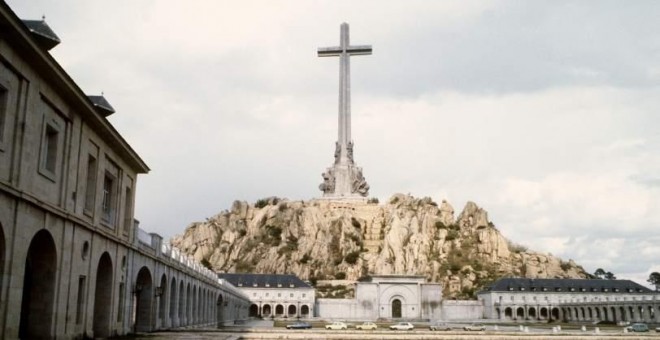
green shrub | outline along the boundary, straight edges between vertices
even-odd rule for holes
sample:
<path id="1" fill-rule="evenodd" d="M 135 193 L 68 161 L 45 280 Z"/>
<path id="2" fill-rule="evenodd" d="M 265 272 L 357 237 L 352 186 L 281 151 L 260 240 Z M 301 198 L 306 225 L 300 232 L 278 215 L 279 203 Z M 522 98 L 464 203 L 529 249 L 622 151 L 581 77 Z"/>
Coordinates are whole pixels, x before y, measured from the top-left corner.
<path id="1" fill-rule="evenodd" d="M 359 251 L 353 251 L 355 252 L 348 253 L 344 259 L 345 262 L 349 264 L 355 264 L 357 261 L 359 257 L 360 253 Z"/>
<path id="2" fill-rule="evenodd" d="M 255 203 L 255 207 L 260 209 L 263 208 L 269 204 L 267 199 L 260 199 Z"/>
<path id="3" fill-rule="evenodd" d="M 456 239 L 460 236 L 459 235 L 458 231 L 454 230 L 450 230 L 446 236 L 445 239 L 447 241 L 451 241 Z"/>
<path id="4" fill-rule="evenodd" d="M 302 258 L 298 261 L 301 264 L 307 264 L 311 258 L 308 254 L 304 254 Z"/>

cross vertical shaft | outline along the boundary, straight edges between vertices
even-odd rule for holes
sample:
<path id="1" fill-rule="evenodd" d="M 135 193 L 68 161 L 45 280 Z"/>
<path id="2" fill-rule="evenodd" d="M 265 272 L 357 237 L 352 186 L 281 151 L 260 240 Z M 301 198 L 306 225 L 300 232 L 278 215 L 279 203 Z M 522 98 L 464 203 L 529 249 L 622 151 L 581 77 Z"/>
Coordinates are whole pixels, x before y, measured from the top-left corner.
<path id="1" fill-rule="evenodd" d="M 338 136 L 335 153 L 335 165 L 323 174 L 324 182 L 321 186 L 325 196 L 344 197 L 366 196 L 369 187 L 362 176 L 361 169 L 355 166 L 353 158 L 353 145 L 351 137 L 350 70 L 350 57 L 356 55 L 369 55 L 373 52 L 370 45 L 350 46 L 349 27 L 347 23 L 342 23 L 340 27 L 340 46 L 332 47 L 318 48 L 318 57 L 338 56 L 340 64 L 339 75 Z"/>

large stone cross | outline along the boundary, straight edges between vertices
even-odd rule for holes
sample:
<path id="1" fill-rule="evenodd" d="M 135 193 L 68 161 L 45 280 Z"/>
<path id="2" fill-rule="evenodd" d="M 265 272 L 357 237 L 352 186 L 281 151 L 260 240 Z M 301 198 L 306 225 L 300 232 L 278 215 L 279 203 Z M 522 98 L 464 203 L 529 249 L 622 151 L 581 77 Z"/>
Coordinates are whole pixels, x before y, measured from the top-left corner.
<path id="1" fill-rule="evenodd" d="M 350 64 L 349 57 L 355 55 L 368 55 L 372 53 L 372 49 L 370 45 L 350 46 L 349 39 L 349 27 L 347 23 L 341 23 L 340 46 L 332 47 L 318 48 L 318 57 L 339 56 L 340 60 L 340 66 L 338 132 L 338 139 L 336 144 L 334 165 L 322 174 L 324 181 L 318 188 L 323 191 L 323 197 L 334 199 L 350 199 L 366 197 L 368 194 L 369 186 L 362 174 L 362 169 L 356 166 L 353 157 L 353 143 L 351 137 L 350 83 Z"/>
<path id="2" fill-rule="evenodd" d="M 344 150 L 351 140 L 351 122 L 350 99 L 350 62 L 349 57 L 353 55 L 370 55 L 372 52 L 372 47 L 368 45 L 350 46 L 349 39 L 349 25 L 343 22 L 340 27 L 340 46 L 330 47 L 318 48 L 318 57 L 340 56 L 340 69 L 339 73 L 340 79 L 339 94 L 338 143 L 342 148 L 341 153 L 341 160 L 345 158 Z"/>

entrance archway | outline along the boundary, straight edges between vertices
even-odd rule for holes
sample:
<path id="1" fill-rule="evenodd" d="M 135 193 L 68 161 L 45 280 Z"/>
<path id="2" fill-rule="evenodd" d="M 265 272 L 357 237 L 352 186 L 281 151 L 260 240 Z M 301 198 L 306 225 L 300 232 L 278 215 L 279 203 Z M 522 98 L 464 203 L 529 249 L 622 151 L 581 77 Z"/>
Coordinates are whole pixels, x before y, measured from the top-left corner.
<path id="1" fill-rule="evenodd" d="M 55 244 L 52 237 L 48 231 L 42 229 L 33 238 L 28 249 L 25 265 L 21 310 L 19 328 L 19 338 L 47 338 L 51 337 L 53 306 L 55 291 L 55 279 L 57 267 L 57 257 Z"/>
<path id="2" fill-rule="evenodd" d="M 169 311 L 170 325 L 174 327 L 179 326 L 176 322 L 176 318 L 177 294 L 177 289 L 176 278 L 173 277 L 171 281 L 170 288 Z"/>
<path id="3" fill-rule="evenodd" d="M 391 312 L 392 318 L 401 318 L 402 316 L 402 305 L 401 300 L 397 299 L 394 299 L 392 302 L 392 310 Z"/>
<path id="4" fill-rule="evenodd" d="M 297 311 L 297 307 L 294 305 L 290 305 L 288 308 L 288 316 L 290 317 L 295 316 Z"/>
<path id="5" fill-rule="evenodd" d="M 511 307 L 506 307 L 504 311 L 505 320 L 506 319 L 512 319 L 513 317 L 513 311 Z"/>
<path id="6" fill-rule="evenodd" d="M 161 275 L 160 285 L 155 293 L 158 295 L 159 311 L 159 318 L 161 321 L 160 327 L 166 327 L 166 319 L 167 311 L 166 307 L 167 297 L 168 292 L 167 289 L 167 279 L 166 274 Z"/>
<path id="7" fill-rule="evenodd" d="M 258 317 L 259 315 L 259 310 L 258 305 L 254 304 L 252 304 L 249 309 L 249 316 L 252 317 Z"/>
<path id="8" fill-rule="evenodd" d="M 267 317 L 272 316 L 272 310 L 270 305 L 267 304 L 262 306 L 262 316 Z"/>
<path id="9" fill-rule="evenodd" d="M 135 322 L 135 328 L 137 332 L 146 332 L 151 331 L 152 309 L 152 305 L 153 289 L 151 273 L 147 267 L 142 267 L 138 273 L 135 288 L 135 299 L 136 303 Z"/>
<path id="10" fill-rule="evenodd" d="M 284 308 L 283 306 L 278 304 L 275 309 L 275 316 L 282 316 L 284 313 Z"/>
<path id="11" fill-rule="evenodd" d="M 97 268 L 94 303 L 94 311 L 93 332 L 95 337 L 100 337 L 104 338 L 110 336 L 110 325 L 113 287 L 113 270 L 112 261 L 108 253 L 104 252 L 100 258 Z"/>
<path id="12" fill-rule="evenodd" d="M 216 315 L 217 323 L 217 327 L 220 328 L 223 324 L 223 308 L 224 308 L 223 304 L 224 304 L 222 295 L 218 295 L 217 301 L 216 305 L 217 305 Z"/>
<path id="13" fill-rule="evenodd" d="M 307 317 L 309 314 L 309 307 L 307 305 L 303 305 L 302 307 L 301 305 L 301 315 L 305 317 Z"/>

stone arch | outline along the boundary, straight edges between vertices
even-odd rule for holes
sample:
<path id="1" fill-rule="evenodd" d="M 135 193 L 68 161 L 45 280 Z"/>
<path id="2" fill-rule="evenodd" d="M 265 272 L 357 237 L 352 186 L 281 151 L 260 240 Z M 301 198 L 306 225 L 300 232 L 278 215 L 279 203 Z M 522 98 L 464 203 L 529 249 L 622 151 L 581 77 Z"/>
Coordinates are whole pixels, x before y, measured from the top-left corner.
<path id="1" fill-rule="evenodd" d="M 94 305 L 93 331 L 94 337 L 100 337 L 104 338 L 110 336 L 110 326 L 113 285 L 113 268 L 112 261 L 108 252 L 104 252 L 100 258 L 97 266 Z"/>
<path id="2" fill-rule="evenodd" d="M 259 315 L 259 309 L 258 305 L 254 304 L 251 304 L 249 308 L 249 317 L 258 317 Z"/>
<path id="3" fill-rule="evenodd" d="M 625 309 L 622 305 L 619 309 L 620 316 L 620 320 L 623 321 L 628 321 L 628 320 Z"/>
<path id="4" fill-rule="evenodd" d="M 540 319 L 548 319 L 549 315 L 548 314 L 548 309 L 545 307 L 541 307 L 539 311 L 539 315 Z"/>
<path id="5" fill-rule="evenodd" d="M 284 308 L 281 304 L 277 304 L 275 308 L 275 316 L 280 316 L 284 314 Z"/>
<path id="6" fill-rule="evenodd" d="M 301 316 L 306 317 L 308 317 L 310 313 L 309 313 L 310 311 L 309 306 L 305 305 L 303 305 L 300 310 Z"/>
<path id="7" fill-rule="evenodd" d="M 179 287 L 178 288 L 179 292 L 178 303 L 178 312 L 179 326 L 182 326 L 186 324 L 185 321 L 186 300 L 185 297 L 185 285 L 183 280 L 182 279 L 179 283 Z"/>
<path id="8" fill-rule="evenodd" d="M 595 307 L 594 310 L 594 317 L 599 320 L 601 319 L 601 312 L 599 307 Z"/>
<path id="9" fill-rule="evenodd" d="M 391 302 L 391 317 L 394 318 L 401 318 L 403 314 L 402 307 L 402 301 L 398 298 L 394 298 Z"/>
<path id="10" fill-rule="evenodd" d="M 196 306 L 194 313 L 195 315 L 194 317 L 196 325 L 197 324 L 199 324 L 201 319 L 200 310 L 201 312 L 201 287 L 197 286 L 196 289 L 195 307 Z"/>
<path id="11" fill-rule="evenodd" d="M 512 319 L 513 317 L 513 309 L 510 307 L 506 307 L 504 310 L 504 317 L 507 319 Z"/>
<path id="12" fill-rule="evenodd" d="M 185 313 L 186 317 L 186 325 L 189 325 L 193 323 L 192 316 L 192 308 L 193 302 L 192 297 L 191 284 L 188 282 L 186 286 L 186 309 Z"/>
<path id="13" fill-rule="evenodd" d="M 169 300 L 170 305 L 169 306 L 169 313 L 170 325 L 174 326 L 175 327 L 179 325 L 175 322 L 176 318 L 177 296 L 177 285 L 176 278 L 172 277 L 170 285 Z"/>
<path id="14" fill-rule="evenodd" d="M 523 307 L 518 307 L 516 311 L 516 318 L 519 319 L 524 319 L 525 316 L 524 309 Z"/>
<path id="15" fill-rule="evenodd" d="M 272 309 L 271 305 L 267 304 L 266 304 L 262 306 L 262 316 L 266 317 L 271 316 L 272 316 Z"/>
<path id="16" fill-rule="evenodd" d="M 591 307 L 587 307 L 586 312 L 587 310 L 587 319 L 589 320 L 593 320 L 593 311 Z"/>
<path id="17" fill-rule="evenodd" d="M 536 308 L 532 307 L 529 307 L 528 310 L 528 318 L 531 319 L 536 319 Z"/>
<path id="18" fill-rule="evenodd" d="M 50 233 L 44 229 L 35 234 L 30 243 L 26 256 L 19 329 L 19 338 L 51 338 L 55 292 L 57 264 L 57 256 L 55 243 Z"/>
<path id="19" fill-rule="evenodd" d="M 218 294 L 216 305 L 217 306 L 216 315 L 217 325 L 219 329 L 223 324 L 223 317 L 224 319 L 223 313 L 223 309 L 224 301 L 222 294 Z"/>
<path id="20" fill-rule="evenodd" d="M 287 313 L 289 317 L 295 316 L 297 313 L 297 309 L 296 305 L 291 304 L 288 308 L 288 313 Z"/>
<path id="21" fill-rule="evenodd" d="M 556 308 L 552 308 L 550 315 L 552 320 L 559 320 L 560 318 L 560 312 L 559 308 L 555 307 Z"/>
<path id="22" fill-rule="evenodd" d="M 648 313 L 649 317 L 648 320 L 650 321 L 654 321 L 655 319 L 655 311 L 653 307 L 653 306 L 650 305 L 646 308 L 648 308 Z"/>
<path id="23" fill-rule="evenodd" d="M 153 279 L 150 270 L 145 266 L 139 270 L 136 280 L 135 287 L 135 299 L 136 303 L 135 316 L 135 330 L 138 332 L 146 332 L 151 331 L 153 292 Z"/>
<path id="24" fill-rule="evenodd" d="M 621 320 L 618 318 L 617 319 L 616 310 L 614 306 L 613 306 L 611 308 L 610 306 L 610 310 L 612 319 L 612 321 L 616 322 L 619 321 Z"/>
<path id="25" fill-rule="evenodd" d="M 160 284 L 157 291 L 158 295 L 159 311 L 159 318 L 161 321 L 161 327 L 165 327 L 165 322 L 167 315 L 167 305 L 166 305 L 168 293 L 167 281 L 167 277 L 164 272 L 161 277 Z"/>

